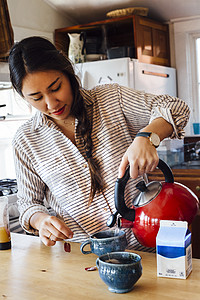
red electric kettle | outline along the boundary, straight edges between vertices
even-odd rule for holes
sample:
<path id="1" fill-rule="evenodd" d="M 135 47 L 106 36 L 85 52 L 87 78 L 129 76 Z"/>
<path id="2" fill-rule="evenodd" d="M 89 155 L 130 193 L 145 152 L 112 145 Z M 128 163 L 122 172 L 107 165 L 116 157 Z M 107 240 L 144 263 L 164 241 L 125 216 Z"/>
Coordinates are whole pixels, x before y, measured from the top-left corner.
<path id="1" fill-rule="evenodd" d="M 117 211 L 115 214 L 115 219 L 118 212 L 123 217 L 119 219 L 122 227 L 131 227 L 134 234 L 138 241 L 143 245 L 147 247 L 156 247 L 156 238 L 159 228 L 160 220 L 172 220 L 187 221 L 190 225 L 198 210 L 199 204 L 197 196 L 188 188 L 180 183 L 174 182 L 174 178 L 171 169 L 165 162 L 160 159 L 157 167 L 162 171 L 165 177 L 165 181 L 161 182 L 154 181 L 147 184 L 142 180 L 136 186 L 138 190 L 138 194 L 133 201 L 133 208 L 128 208 L 125 203 L 124 196 L 125 187 L 130 177 L 129 172 L 129 168 L 127 169 L 123 178 L 118 178 L 115 185 L 115 204 Z"/>

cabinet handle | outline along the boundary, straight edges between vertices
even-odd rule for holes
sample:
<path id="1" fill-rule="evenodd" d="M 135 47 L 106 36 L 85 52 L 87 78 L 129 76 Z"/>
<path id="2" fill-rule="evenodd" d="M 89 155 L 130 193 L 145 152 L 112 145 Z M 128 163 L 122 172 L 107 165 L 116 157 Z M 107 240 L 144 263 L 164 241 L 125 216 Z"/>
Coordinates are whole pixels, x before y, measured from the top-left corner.
<path id="1" fill-rule="evenodd" d="M 196 186 L 196 191 L 200 191 L 200 186 Z"/>
<path id="2" fill-rule="evenodd" d="M 160 77 L 164 77 L 165 78 L 169 77 L 169 74 L 161 73 L 154 72 L 142 70 L 142 73 L 146 75 L 151 75 Z"/>

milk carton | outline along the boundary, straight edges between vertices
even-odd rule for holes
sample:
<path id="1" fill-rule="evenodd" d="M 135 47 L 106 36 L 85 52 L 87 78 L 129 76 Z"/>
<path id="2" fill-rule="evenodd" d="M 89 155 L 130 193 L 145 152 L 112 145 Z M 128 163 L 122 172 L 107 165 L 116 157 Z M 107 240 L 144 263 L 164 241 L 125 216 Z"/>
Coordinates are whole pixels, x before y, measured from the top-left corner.
<path id="1" fill-rule="evenodd" d="M 156 240 L 157 262 L 157 276 L 160 277 L 178 278 L 182 279 L 186 279 L 192 270 L 192 257 L 191 238 L 191 234 L 188 229 L 188 225 L 186 221 L 178 221 L 160 220 L 160 228 L 157 235 Z"/>

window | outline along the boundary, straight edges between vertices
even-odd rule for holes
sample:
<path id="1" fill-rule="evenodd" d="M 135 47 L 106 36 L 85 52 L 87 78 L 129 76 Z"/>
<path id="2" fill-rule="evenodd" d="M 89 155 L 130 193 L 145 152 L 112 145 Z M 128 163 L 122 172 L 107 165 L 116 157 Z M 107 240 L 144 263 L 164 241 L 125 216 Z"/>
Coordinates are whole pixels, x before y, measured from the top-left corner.
<path id="1" fill-rule="evenodd" d="M 189 87 L 190 93 L 192 100 L 192 110 L 191 123 L 193 123 L 200 122 L 200 33 L 191 33 L 189 36 L 189 46 L 190 48 L 188 62 L 188 73 L 190 76 L 189 83 Z M 192 130 L 192 135 L 193 133 L 193 128 Z"/>
<path id="2" fill-rule="evenodd" d="M 13 89 L 8 87 L 9 88 L 0 89 L 0 105 L 2 105 L 0 108 L 0 124 L 0 162 L 1 166 L 0 171 L 0 179 L 9 178 L 16 178 L 14 165 L 12 144 L 12 140 L 16 131 L 26 120 L 32 116 L 32 110 L 25 100 L 20 97 Z M 4 104 L 7 106 L 3 106 Z"/>
<path id="3" fill-rule="evenodd" d="M 200 16 L 196 16 L 189 18 L 183 18 L 174 20 L 173 27 L 174 39 L 175 61 L 175 65 L 177 72 L 177 77 L 178 97 L 186 101 L 190 108 L 191 112 L 189 122 L 186 128 L 186 136 L 194 135 L 192 123 L 200 122 L 200 110 L 199 81 L 199 64 L 198 62 L 200 57 L 199 44 L 198 39 L 200 39 Z"/>
<path id="4" fill-rule="evenodd" d="M 198 118 L 197 121 L 198 122 L 200 122 L 200 42 L 200 37 L 197 37 L 196 40 L 196 56 L 195 54 L 196 60 L 196 64 L 197 68 L 196 69 L 197 75 L 196 73 L 197 87 L 197 100 L 199 105 L 198 106 L 198 113 L 197 111 L 198 115 L 197 118 Z"/>
<path id="5" fill-rule="evenodd" d="M 0 105 L 5 105 L 5 107 L 1 107 L 0 110 L 0 114 L 1 116 L 10 117 L 27 117 L 31 115 L 32 111 L 31 106 L 11 88 L 8 88 L 0 90 Z"/>
<path id="6" fill-rule="evenodd" d="M 195 123 L 200 122 L 200 32 L 192 32 L 188 34 L 188 39 L 187 41 L 188 45 L 186 53 L 187 69 L 187 81 L 188 95 L 190 99 L 190 104 L 191 112 L 190 121 L 191 125 L 190 126 L 192 135 L 194 134 L 193 129 L 192 123 Z"/>

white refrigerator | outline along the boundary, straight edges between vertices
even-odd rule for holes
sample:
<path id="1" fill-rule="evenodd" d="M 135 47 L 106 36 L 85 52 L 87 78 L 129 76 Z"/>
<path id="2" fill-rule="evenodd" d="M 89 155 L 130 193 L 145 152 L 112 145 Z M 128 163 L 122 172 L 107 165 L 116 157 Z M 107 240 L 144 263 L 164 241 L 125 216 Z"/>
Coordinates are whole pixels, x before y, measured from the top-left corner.
<path id="1" fill-rule="evenodd" d="M 85 89 L 90 89 L 98 85 L 109 83 L 115 83 L 149 93 L 156 94 L 167 94 L 171 96 L 177 96 L 176 81 L 176 71 L 174 68 L 157 65 L 150 64 L 138 62 L 138 60 L 125 57 L 126 58 L 121 58 L 81 63 L 75 65 L 75 71 L 81 81 L 82 85 Z"/>

